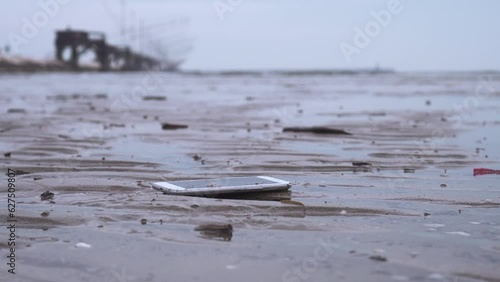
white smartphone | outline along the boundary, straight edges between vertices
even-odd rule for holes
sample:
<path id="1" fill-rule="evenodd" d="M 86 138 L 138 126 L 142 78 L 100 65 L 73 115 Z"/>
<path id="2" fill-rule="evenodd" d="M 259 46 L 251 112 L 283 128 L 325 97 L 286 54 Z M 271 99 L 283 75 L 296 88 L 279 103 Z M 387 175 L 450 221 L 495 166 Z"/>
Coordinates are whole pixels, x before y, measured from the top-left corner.
<path id="1" fill-rule="evenodd" d="M 212 196 L 224 194 L 271 191 L 288 190 L 291 186 L 290 182 L 266 176 L 253 176 L 251 177 L 236 177 L 230 178 L 208 179 L 182 181 L 162 182 L 151 183 L 153 188 L 167 194 L 181 195 L 198 196 Z"/>

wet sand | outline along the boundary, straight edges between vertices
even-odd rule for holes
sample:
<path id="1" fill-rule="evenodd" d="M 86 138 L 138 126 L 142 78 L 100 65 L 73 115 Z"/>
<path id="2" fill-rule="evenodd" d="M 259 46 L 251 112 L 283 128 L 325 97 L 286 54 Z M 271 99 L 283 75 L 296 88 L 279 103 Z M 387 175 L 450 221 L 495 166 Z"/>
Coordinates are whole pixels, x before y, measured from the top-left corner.
<path id="1" fill-rule="evenodd" d="M 0 76 L 0 100 L 4 106 L 0 126 L 0 162 L 4 171 L 16 169 L 17 264 L 16 275 L 10 275 L 4 262 L 0 275 L 13 281 L 412 281 L 500 281 L 500 179 L 498 175 L 473 176 L 473 167 L 500 168 L 500 120 L 500 75 L 495 73 L 404 73 L 343 75 L 313 74 L 244 74 L 238 75 L 137 73 L 133 74 L 45 74 Z M 293 182 L 291 194 L 257 196 L 245 199 L 218 199 L 164 195 L 152 189 L 149 182 L 246 175 L 269 175 Z M 315 126 L 341 130 L 351 134 L 318 134 L 307 132 L 283 132 L 285 128 Z M 0 216 L 7 219 L 7 177 L 3 174 L 0 200 L 3 204 Z M 0 253 L 6 262 L 8 232 L 3 226 L 0 233 Z M 206 231 L 205 224 L 232 225 L 230 241 L 226 231 Z M 42 201 L 39 195 L 48 190 L 55 194 L 53 199 Z"/>

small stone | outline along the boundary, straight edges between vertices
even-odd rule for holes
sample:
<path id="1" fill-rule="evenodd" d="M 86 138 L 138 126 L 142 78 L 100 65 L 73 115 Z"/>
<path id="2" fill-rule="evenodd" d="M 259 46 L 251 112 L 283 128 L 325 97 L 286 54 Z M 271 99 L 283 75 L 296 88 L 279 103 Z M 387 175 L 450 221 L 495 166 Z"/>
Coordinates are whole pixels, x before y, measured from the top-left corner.
<path id="1" fill-rule="evenodd" d="M 371 163 L 365 162 L 359 161 L 361 162 L 352 162 L 352 165 L 355 166 L 371 166 Z"/>
<path id="2" fill-rule="evenodd" d="M 147 219 L 144 219 L 144 218 L 140 220 L 140 222 L 143 226 L 144 225 L 147 223 Z"/>
<path id="3" fill-rule="evenodd" d="M 75 245 L 77 248 L 91 248 L 91 245 L 83 242 L 80 242 Z"/>
<path id="4" fill-rule="evenodd" d="M 13 109 L 8 109 L 7 113 L 21 113 L 25 114 L 26 112 L 26 110 L 25 109 L 11 108 Z"/>
<path id="5" fill-rule="evenodd" d="M 162 123 L 162 129 L 165 130 L 170 130 L 185 129 L 189 127 L 187 125 L 179 124 L 166 123 Z"/>
<path id="6" fill-rule="evenodd" d="M 49 191 L 47 191 L 43 193 L 40 196 L 42 201 L 46 200 L 50 200 L 53 199 L 55 194 Z"/>
<path id="7" fill-rule="evenodd" d="M 437 228 L 445 227 L 445 225 L 443 224 L 431 223 L 429 224 L 425 224 L 426 227 Z"/>
<path id="8" fill-rule="evenodd" d="M 387 260 L 387 258 L 383 256 L 378 254 L 379 255 L 373 255 L 369 257 L 372 260 L 382 262 L 386 262 Z"/>
<path id="9" fill-rule="evenodd" d="M 452 232 L 446 232 L 446 234 L 455 235 L 463 236 L 468 237 L 472 235 L 466 232 L 460 231 L 454 231 Z"/>

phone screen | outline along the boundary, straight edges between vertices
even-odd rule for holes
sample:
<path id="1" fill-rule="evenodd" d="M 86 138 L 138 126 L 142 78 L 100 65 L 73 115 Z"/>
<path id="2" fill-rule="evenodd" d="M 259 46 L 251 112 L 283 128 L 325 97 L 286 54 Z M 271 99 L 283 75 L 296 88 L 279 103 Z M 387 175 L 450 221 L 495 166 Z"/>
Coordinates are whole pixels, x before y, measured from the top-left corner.
<path id="1" fill-rule="evenodd" d="M 277 182 L 272 181 L 264 179 L 257 177 L 239 177 L 235 178 L 230 178 L 208 179 L 197 180 L 181 181 L 173 181 L 169 183 L 188 189 L 199 188 L 204 188 L 234 186 L 254 185 L 263 184 L 276 184 Z"/>

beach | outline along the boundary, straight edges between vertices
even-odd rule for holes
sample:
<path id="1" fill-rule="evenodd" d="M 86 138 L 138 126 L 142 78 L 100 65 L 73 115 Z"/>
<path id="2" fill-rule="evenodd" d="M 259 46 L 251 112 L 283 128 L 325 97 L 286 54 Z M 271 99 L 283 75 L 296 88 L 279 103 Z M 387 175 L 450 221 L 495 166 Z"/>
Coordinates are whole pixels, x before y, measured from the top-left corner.
<path id="1" fill-rule="evenodd" d="M 390 72 L 386 73 L 286 72 L 168 73 L 151 71 L 132 73 L 45 73 L 0 75 L 0 100 L 3 105 L 0 126 L 0 163 L 4 172 L 0 189 L 0 217 L 4 219 L 0 233 L 1 281 L 398 281 L 500 281 L 500 175 L 473 175 L 474 168 L 500 169 L 500 72 Z M 237 199 L 190 197 L 165 195 L 151 188 L 151 182 L 253 175 L 267 175 L 292 182 L 291 194 L 267 195 Z M 8 272 L 9 239 L 8 178 L 15 178 L 15 275 Z M 231 240 L 199 233 L 195 228 L 205 224 L 232 225 Z M 343 131 L 348 134 L 283 131 L 286 127 L 310 128 L 319 126 Z M 40 195 L 47 191 L 54 193 L 53 198 L 41 200 Z"/>

